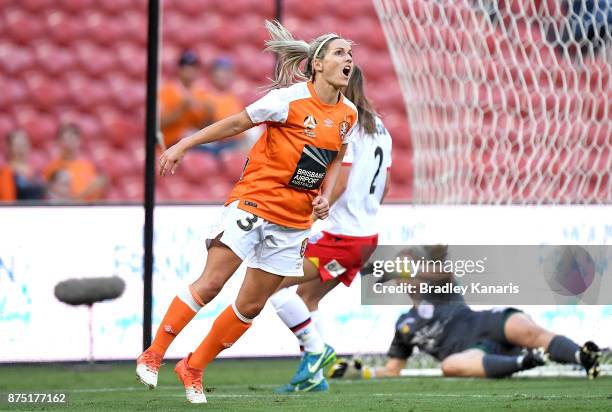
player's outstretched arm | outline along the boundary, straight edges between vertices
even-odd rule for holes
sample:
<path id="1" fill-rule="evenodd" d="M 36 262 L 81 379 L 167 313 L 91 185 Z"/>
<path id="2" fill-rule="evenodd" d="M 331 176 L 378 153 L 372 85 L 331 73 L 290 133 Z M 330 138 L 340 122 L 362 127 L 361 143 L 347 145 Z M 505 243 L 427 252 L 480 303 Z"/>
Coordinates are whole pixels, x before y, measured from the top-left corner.
<path id="1" fill-rule="evenodd" d="M 195 133 L 181 140 L 176 144 L 165 151 L 160 158 L 160 175 L 163 176 L 168 172 L 173 173 L 186 152 L 192 147 L 224 139 L 241 133 L 253 127 L 254 125 L 246 111 L 230 116 L 202 129 Z"/>
<path id="2" fill-rule="evenodd" d="M 402 369 L 406 366 L 407 360 L 405 359 L 393 358 L 389 358 L 387 362 L 384 367 L 380 368 L 372 368 L 365 366 L 362 372 L 362 377 L 366 379 L 381 378 L 395 377 L 399 377 Z"/>

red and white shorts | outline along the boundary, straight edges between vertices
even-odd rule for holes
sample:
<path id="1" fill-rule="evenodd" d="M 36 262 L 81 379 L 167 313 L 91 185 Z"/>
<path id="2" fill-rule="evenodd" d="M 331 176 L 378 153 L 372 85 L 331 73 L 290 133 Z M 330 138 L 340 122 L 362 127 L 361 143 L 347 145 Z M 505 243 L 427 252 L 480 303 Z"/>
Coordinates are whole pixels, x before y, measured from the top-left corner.
<path id="1" fill-rule="evenodd" d="M 332 279 L 337 279 L 347 286 L 351 284 L 356 275 L 372 254 L 376 248 L 378 240 L 378 235 L 363 237 L 358 237 L 332 234 L 324 231 L 311 237 L 305 252 L 305 257 L 309 259 L 319 270 L 322 283 Z"/>

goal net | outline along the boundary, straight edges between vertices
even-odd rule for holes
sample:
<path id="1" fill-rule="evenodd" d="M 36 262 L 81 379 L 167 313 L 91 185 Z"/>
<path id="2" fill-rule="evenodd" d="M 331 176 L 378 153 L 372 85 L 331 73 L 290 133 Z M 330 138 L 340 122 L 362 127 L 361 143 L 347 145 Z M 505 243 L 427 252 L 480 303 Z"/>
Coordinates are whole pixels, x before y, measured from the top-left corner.
<path id="1" fill-rule="evenodd" d="M 407 109 L 413 146 L 414 203 L 541 204 L 612 204 L 612 183 L 610 179 L 612 134 L 612 1 L 606 0 L 374 0 L 400 82 Z"/>

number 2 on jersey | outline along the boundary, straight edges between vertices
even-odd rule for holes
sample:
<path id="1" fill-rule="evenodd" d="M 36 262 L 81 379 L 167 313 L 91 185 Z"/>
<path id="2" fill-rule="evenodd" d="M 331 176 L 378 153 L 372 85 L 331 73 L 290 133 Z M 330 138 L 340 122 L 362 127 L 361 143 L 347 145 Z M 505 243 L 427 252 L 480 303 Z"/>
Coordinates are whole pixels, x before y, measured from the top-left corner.
<path id="1" fill-rule="evenodd" d="M 374 183 L 380 172 L 380 169 L 382 165 L 383 161 L 383 152 L 381 147 L 377 146 L 374 153 L 374 158 L 379 157 L 379 162 L 378 167 L 374 176 L 371 183 L 370 190 L 370 194 L 374 194 L 376 187 Z"/>

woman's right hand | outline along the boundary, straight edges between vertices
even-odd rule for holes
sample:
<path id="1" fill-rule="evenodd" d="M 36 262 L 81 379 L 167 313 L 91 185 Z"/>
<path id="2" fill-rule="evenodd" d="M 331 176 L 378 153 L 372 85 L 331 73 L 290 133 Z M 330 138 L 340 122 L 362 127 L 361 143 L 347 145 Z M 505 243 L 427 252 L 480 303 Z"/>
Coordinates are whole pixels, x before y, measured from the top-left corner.
<path id="1" fill-rule="evenodd" d="M 165 150 L 161 156 L 159 161 L 160 165 L 160 175 L 165 176 L 169 172 L 173 174 L 184 156 L 186 151 L 182 147 L 179 141 L 178 143 Z"/>

